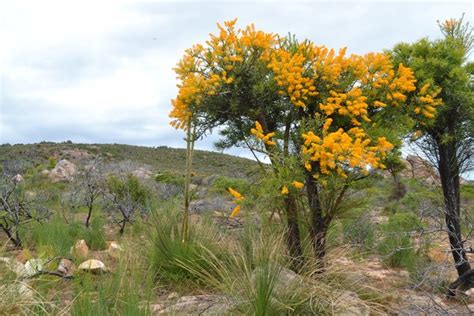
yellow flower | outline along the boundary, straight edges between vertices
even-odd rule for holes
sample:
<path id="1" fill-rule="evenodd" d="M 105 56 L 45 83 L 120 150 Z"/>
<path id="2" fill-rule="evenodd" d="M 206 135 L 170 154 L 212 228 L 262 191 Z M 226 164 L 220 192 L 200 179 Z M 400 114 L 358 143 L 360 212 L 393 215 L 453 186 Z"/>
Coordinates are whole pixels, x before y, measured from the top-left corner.
<path id="1" fill-rule="evenodd" d="M 229 186 L 228 190 L 231 195 L 235 197 L 234 198 L 238 201 L 242 200 L 244 199 L 244 195 L 243 197 L 239 192 L 235 190 L 230 187 Z"/>
<path id="2" fill-rule="evenodd" d="M 232 218 L 236 216 L 240 211 L 241 207 L 240 205 L 237 205 L 232 211 L 230 215 L 230 218 Z"/>
<path id="3" fill-rule="evenodd" d="M 296 189 L 302 189 L 304 186 L 304 184 L 298 181 L 293 181 L 292 184 Z"/>
<path id="4" fill-rule="evenodd" d="M 289 193 L 288 187 L 286 185 L 284 186 L 283 186 L 281 190 L 281 194 L 286 195 Z"/>

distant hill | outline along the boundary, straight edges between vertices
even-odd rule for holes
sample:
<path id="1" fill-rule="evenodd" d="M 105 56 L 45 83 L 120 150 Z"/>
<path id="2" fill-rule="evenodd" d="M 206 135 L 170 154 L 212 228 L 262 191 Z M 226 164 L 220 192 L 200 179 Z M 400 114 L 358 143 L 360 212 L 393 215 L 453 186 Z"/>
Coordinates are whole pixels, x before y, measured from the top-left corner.
<path id="1" fill-rule="evenodd" d="M 185 150 L 163 146 L 155 147 L 148 147 L 117 144 L 77 144 L 69 142 L 59 143 L 43 142 L 35 144 L 19 144 L 13 145 L 5 144 L 0 146 L 0 162 L 2 166 L 5 161 L 18 161 L 27 168 L 34 167 L 48 163 L 50 159 L 67 159 L 75 162 L 86 161 L 98 156 L 113 162 L 128 161 L 149 166 L 155 172 L 172 172 L 178 174 L 184 174 L 185 168 Z M 252 177 L 256 172 L 258 165 L 254 160 L 208 151 L 196 150 L 193 157 L 193 171 L 198 174 L 205 175 L 215 174 L 229 177 L 240 178 Z"/>

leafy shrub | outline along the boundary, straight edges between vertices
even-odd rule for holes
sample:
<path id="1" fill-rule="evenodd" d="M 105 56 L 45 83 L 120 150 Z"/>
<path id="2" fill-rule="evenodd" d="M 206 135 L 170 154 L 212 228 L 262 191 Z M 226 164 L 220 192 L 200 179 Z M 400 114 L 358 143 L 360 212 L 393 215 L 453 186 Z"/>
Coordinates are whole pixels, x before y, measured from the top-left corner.
<path id="1" fill-rule="evenodd" d="M 395 213 L 390 216 L 388 223 L 381 225 L 382 238 L 378 246 L 380 254 L 384 257 L 387 264 L 394 267 L 399 267 L 408 268 L 414 266 L 417 262 L 419 258 L 413 247 L 411 233 L 422 226 L 420 219 L 414 213 Z"/>
<path id="2" fill-rule="evenodd" d="M 108 191 L 105 199 L 108 201 L 108 210 L 115 218 L 115 222 L 120 225 L 120 235 L 124 234 L 125 224 L 133 222 L 137 212 L 140 212 L 142 215 L 146 213 L 150 210 L 151 192 L 148 187 L 141 183 L 138 178 L 130 174 L 124 178 L 120 178 L 114 175 L 110 175 L 107 179 L 107 187 Z"/>
<path id="3" fill-rule="evenodd" d="M 48 162 L 47 169 L 50 170 L 51 170 L 56 167 L 57 161 L 54 157 L 50 157 L 49 159 L 48 157 Z"/>
<path id="4" fill-rule="evenodd" d="M 239 192 L 248 192 L 249 190 L 250 185 L 246 180 L 233 178 L 223 177 L 218 177 L 213 183 L 211 189 L 214 191 L 221 193 L 227 192 L 228 188 L 230 187 L 238 191 Z"/>
<path id="5" fill-rule="evenodd" d="M 184 188 L 184 184 L 185 180 L 183 176 L 167 172 L 162 172 L 155 175 L 155 181 L 159 183 L 168 184 L 179 186 L 183 186 Z"/>

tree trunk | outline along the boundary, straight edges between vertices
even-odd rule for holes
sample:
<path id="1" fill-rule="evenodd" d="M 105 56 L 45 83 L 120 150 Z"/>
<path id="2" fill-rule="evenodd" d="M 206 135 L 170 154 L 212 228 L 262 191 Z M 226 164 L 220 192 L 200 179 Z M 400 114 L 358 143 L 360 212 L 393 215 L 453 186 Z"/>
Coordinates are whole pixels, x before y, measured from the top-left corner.
<path id="1" fill-rule="evenodd" d="M 459 277 L 470 270 L 470 265 L 465 251 L 461 234 L 460 219 L 460 194 L 459 171 L 456 159 L 456 152 L 454 146 L 447 144 L 439 143 L 439 157 L 438 168 L 443 192 L 445 207 L 445 219 L 448 231 L 451 250 L 452 254 Z"/>
<path id="2" fill-rule="evenodd" d="M 17 237 L 14 237 L 11 231 L 11 229 L 7 228 L 2 225 L 0 225 L 0 226 L 3 230 L 7 236 L 10 241 L 14 244 L 16 250 L 17 249 L 23 248 L 22 247 L 21 239 L 20 239 L 18 231 L 15 232 L 15 236 Z"/>
<path id="3" fill-rule="evenodd" d="M 287 219 L 287 244 L 289 251 L 291 259 L 291 267 L 295 272 L 299 272 L 303 265 L 304 261 L 302 248 L 301 243 L 297 209 L 295 200 L 293 196 L 289 195 L 285 197 L 285 204 Z"/>
<path id="4" fill-rule="evenodd" d="M 89 205 L 88 209 L 88 213 L 85 223 L 86 228 L 89 228 L 90 225 L 90 221 L 93 209 L 93 203 L 92 201 Z"/>
<path id="5" fill-rule="evenodd" d="M 323 271 L 325 265 L 324 261 L 326 253 L 326 238 L 328 223 L 327 224 L 322 210 L 319 198 L 318 186 L 315 180 L 311 174 L 308 174 L 307 181 L 307 194 L 309 205 L 310 212 L 311 216 L 311 221 L 310 236 L 312 241 L 313 249 L 317 263 L 317 267 Z"/>
<path id="6" fill-rule="evenodd" d="M 127 221 L 124 219 L 121 224 L 119 232 L 119 234 L 121 237 L 124 233 L 125 228 Z"/>
<path id="7" fill-rule="evenodd" d="M 401 178 L 399 172 L 392 172 L 391 174 L 394 182 L 394 186 L 392 195 L 393 199 L 397 200 L 398 201 L 405 196 L 407 190 L 406 189 L 405 185 L 401 182 Z"/>

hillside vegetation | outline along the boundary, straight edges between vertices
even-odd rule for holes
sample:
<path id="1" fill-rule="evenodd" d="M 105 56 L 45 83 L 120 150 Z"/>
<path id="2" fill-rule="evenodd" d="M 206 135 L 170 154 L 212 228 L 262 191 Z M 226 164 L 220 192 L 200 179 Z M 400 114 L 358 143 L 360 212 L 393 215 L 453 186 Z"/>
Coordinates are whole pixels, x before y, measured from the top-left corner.
<path id="1" fill-rule="evenodd" d="M 181 175 L 184 174 L 185 160 L 185 149 L 170 148 L 165 146 L 154 147 L 147 147 L 117 144 L 73 144 L 69 142 L 57 143 L 44 142 L 36 144 L 0 145 L 0 163 L 12 159 L 19 163 L 28 167 L 36 167 L 42 164 L 47 164 L 51 158 L 57 160 L 75 158 L 88 158 L 98 156 L 103 158 L 110 162 L 130 161 L 147 166 L 157 172 L 170 172 Z M 196 150 L 195 155 L 195 170 L 197 174 L 208 175 L 215 174 L 225 176 L 240 178 L 251 177 L 258 165 L 251 160 L 230 155 L 207 151 Z"/>
<path id="2" fill-rule="evenodd" d="M 468 313 L 469 298 L 465 295 L 449 300 L 444 295 L 446 286 L 454 276 L 447 237 L 443 229 L 443 215 L 440 188 L 421 179 L 405 177 L 406 194 L 399 200 L 393 199 L 393 180 L 375 173 L 352 186 L 345 209 L 335 220 L 329 231 L 327 265 L 323 274 L 315 262 L 310 260 L 297 275 L 292 270 L 284 238 L 286 218 L 282 212 L 281 196 L 268 193 L 273 180 L 255 177 L 251 170 L 258 167 L 255 162 L 217 153 L 197 152 L 192 187 L 189 243 L 182 243 L 180 235 L 183 193 L 182 168 L 176 162 L 183 157 L 183 150 L 117 145 L 48 144 L 1 146 L 3 175 L 20 172 L 22 179 L 17 183 L 11 205 L 18 201 L 31 210 L 31 218 L 20 212 L 21 221 L 12 226 L 22 240 L 19 248 L 4 234 L 0 235 L 0 312 L 6 314 L 140 315 L 233 314 L 275 315 L 279 314 L 356 315 L 398 313 L 405 314 Z M 462 189 L 464 232 L 472 245 L 472 217 L 474 213 L 474 185 L 464 185 Z M 82 189 L 92 183 L 100 189 L 94 202 L 89 228 L 85 226 L 88 210 Z M 236 204 L 228 187 L 245 193 L 242 209 L 234 219 L 228 216 Z M 82 263 L 98 259 L 105 267 L 87 266 Z M 56 173 L 66 175 L 72 164 L 76 167 L 69 178 L 58 178 Z M 303 252 L 310 258 L 311 244 L 306 239 Z M 8 179 L 2 178 L 2 190 L 8 187 Z M 308 223 L 302 222 L 303 229 L 308 229 Z M 66 158 L 71 165 L 60 162 Z M 97 173 L 90 173 L 93 165 Z M 62 165 L 66 171 L 58 172 Z"/>

